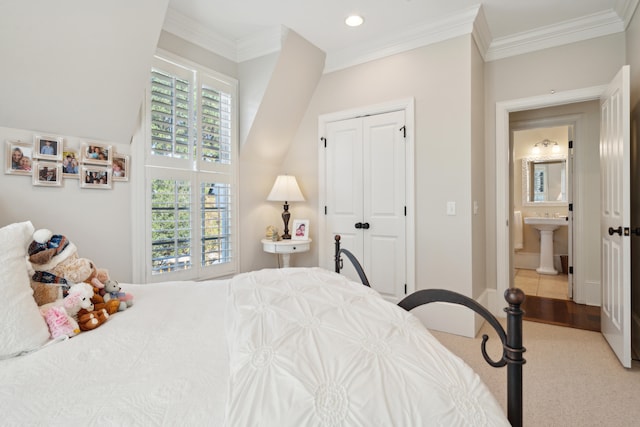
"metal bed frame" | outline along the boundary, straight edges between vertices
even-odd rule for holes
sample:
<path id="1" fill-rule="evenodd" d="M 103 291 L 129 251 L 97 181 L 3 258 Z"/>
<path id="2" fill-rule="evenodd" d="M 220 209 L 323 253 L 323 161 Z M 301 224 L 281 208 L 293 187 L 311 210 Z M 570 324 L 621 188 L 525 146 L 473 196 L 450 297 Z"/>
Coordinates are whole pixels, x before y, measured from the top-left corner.
<path id="1" fill-rule="evenodd" d="M 486 343 L 489 338 L 485 333 L 482 337 L 481 352 L 486 362 L 491 366 L 497 368 L 507 366 L 507 417 L 512 426 L 521 427 L 523 415 L 523 402 L 522 365 L 526 362 L 522 355 L 526 350 L 522 345 L 522 318 L 524 313 L 521 306 L 525 299 L 525 293 L 517 288 L 510 288 L 505 291 L 504 297 L 509 306 L 504 309 L 506 313 L 506 331 L 496 317 L 484 307 L 472 299 L 459 293 L 443 289 L 425 289 L 419 290 L 407 296 L 398 303 L 400 307 L 408 311 L 418 306 L 434 302 L 445 302 L 461 305 L 469 308 L 483 317 L 495 330 L 502 343 L 503 351 L 501 359 L 494 361 L 488 354 L 486 350 Z M 340 247 L 340 235 L 335 235 L 335 271 L 339 274 L 343 267 L 342 255 L 346 256 L 351 262 L 364 285 L 370 287 L 369 282 L 360 263 L 352 253 L 346 249 Z"/>

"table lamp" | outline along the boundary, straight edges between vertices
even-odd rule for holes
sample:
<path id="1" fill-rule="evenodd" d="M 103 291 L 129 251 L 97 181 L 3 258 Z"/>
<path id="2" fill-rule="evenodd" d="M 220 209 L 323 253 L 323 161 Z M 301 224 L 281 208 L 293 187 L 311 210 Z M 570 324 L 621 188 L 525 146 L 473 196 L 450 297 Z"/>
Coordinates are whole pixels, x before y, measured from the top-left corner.
<path id="1" fill-rule="evenodd" d="M 269 201 L 277 201 L 284 202 L 284 210 L 282 214 L 284 225 L 284 234 L 282 235 L 282 239 L 291 239 L 289 232 L 288 226 L 290 215 L 288 202 L 293 201 L 303 201 L 305 200 L 298 185 L 295 177 L 290 175 L 279 175 L 276 180 L 267 199 Z"/>

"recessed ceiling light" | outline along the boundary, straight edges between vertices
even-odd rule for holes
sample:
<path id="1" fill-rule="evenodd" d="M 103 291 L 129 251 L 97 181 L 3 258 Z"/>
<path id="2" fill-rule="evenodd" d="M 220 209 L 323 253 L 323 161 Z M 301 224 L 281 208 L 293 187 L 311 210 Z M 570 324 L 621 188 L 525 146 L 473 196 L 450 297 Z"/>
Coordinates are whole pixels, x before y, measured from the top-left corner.
<path id="1" fill-rule="evenodd" d="M 363 24 L 364 20 L 361 16 L 357 15 L 352 15 L 348 17 L 345 20 L 346 25 L 350 26 L 351 27 L 355 27 L 359 26 Z"/>

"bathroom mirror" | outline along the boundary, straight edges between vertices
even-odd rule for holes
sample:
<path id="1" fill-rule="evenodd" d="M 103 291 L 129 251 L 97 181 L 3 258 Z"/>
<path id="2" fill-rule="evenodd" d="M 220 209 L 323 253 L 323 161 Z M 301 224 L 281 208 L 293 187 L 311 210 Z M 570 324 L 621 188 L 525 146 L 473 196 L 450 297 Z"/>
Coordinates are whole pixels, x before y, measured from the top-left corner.
<path id="1" fill-rule="evenodd" d="M 528 206 L 548 205 L 553 206 L 562 206 L 567 205 L 567 165 L 566 156 L 562 155 L 556 156 L 541 156 L 525 158 L 522 161 L 523 205 Z"/>

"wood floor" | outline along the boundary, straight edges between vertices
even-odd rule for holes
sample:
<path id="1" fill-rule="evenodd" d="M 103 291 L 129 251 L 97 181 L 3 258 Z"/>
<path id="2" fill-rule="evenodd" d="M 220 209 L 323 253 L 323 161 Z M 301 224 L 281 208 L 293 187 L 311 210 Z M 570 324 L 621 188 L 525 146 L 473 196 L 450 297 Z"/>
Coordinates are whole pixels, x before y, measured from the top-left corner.
<path id="1" fill-rule="evenodd" d="M 575 303 L 567 297 L 567 275 L 554 276 L 540 275 L 533 270 L 517 270 L 515 277 L 515 286 L 523 290 L 526 295 L 526 300 L 522 307 L 525 312 L 524 319 L 526 320 L 600 332 L 600 307 L 595 307 Z"/>

